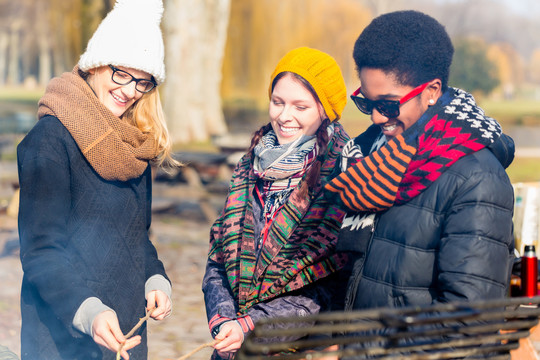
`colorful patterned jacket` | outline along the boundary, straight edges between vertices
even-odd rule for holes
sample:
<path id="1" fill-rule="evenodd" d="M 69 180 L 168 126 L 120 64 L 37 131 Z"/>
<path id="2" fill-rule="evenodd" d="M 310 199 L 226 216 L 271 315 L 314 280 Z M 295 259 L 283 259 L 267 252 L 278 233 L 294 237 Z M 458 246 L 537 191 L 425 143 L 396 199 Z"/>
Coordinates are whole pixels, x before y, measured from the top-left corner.
<path id="1" fill-rule="evenodd" d="M 265 317 L 304 315 L 320 311 L 329 306 L 330 294 L 325 294 L 322 287 L 310 285 L 327 277 L 343 266 L 345 257 L 334 252 L 344 212 L 325 198 L 322 189 L 328 180 L 343 147 L 349 138 L 341 125 L 335 122 L 335 131 L 330 141 L 318 184 L 308 196 L 302 198 L 297 187 L 276 216 L 270 227 L 268 237 L 258 259 L 255 254 L 255 243 L 253 207 L 254 187 L 257 179 L 252 168 L 253 158 L 251 153 L 246 154 L 237 165 L 232 178 L 224 209 L 211 229 L 209 256 L 203 284 L 207 314 L 211 330 L 222 322 L 211 321 L 219 317 L 226 319 L 234 319 L 247 315 L 256 323 L 258 319 Z"/>

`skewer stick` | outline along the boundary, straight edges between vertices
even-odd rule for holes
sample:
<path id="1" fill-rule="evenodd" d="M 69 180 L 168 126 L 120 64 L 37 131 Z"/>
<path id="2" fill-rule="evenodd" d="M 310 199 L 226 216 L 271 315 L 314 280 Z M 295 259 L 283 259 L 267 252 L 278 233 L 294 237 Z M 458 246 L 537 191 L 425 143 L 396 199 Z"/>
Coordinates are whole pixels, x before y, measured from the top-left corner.
<path id="1" fill-rule="evenodd" d="M 187 359 L 199 351 L 207 347 L 212 347 L 219 342 L 217 340 L 213 340 L 213 341 L 203 344 L 199 346 L 190 352 L 185 355 L 184 355 L 177 359 L 178 360 L 185 360 Z"/>
<path id="2" fill-rule="evenodd" d="M 139 321 L 125 336 L 127 341 L 135 332 L 144 322 L 148 320 L 151 315 L 156 308 L 154 307 L 148 311 L 145 317 L 139 319 Z M 120 354 L 122 349 L 125 344 L 125 342 L 120 345 L 118 352 L 117 350 L 116 359 L 116 360 L 120 360 L 121 355 Z"/>

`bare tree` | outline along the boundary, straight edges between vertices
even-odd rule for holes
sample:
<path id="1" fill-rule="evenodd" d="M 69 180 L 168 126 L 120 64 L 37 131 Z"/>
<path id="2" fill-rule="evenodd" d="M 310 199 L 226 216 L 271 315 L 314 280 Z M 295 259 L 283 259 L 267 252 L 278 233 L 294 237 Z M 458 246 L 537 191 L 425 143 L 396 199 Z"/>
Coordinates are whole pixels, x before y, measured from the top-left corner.
<path id="1" fill-rule="evenodd" d="M 39 53 L 38 57 L 39 61 L 39 74 L 38 81 L 40 85 L 45 86 L 52 76 L 52 59 L 50 37 L 50 29 L 48 25 L 48 19 L 45 15 L 48 9 L 47 5 L 42 0 L 35 5 L 37 38 Z"/>
<path id="2" fill-rule="evenodd" d="M 10 51 L 8 61 L 8 67 L 7 82 L 10 84 L 15 85 L 19 84 L 20 78 L 19 79 L 20 69 L 19 63 L 20 49 L 20 41 L 21 31 L 22 25 L 20 21 L 14 21 L 11 25 L 10 30 L 9 43 Z"/>
<path id="3" fill-rule="evenodd" d="M 361 0 L 361 4 L 362 3 L 370 9 L 375 17 L 388 12 L 393 11 L 402 6 L 403 0 Z"/>
<path id="4" fill-rule="evenodd" d="M 7 51 L 9 43 L 9 35 L 6 29 L 0 29 L 0 86 L 4 85 L 5 83 L 5 77 L 4 75 L 6 71 L 7 57 Z"/>
<path id="5" fill-rule="evenodd" d="M 166 58 L 167 78 L 162 91 L 165 113 L 167 117 L 172 139 L 174 143 L 186 143 L 192 141 L 207 141 L 210 136 L 224 134 L 227 130 L 221 106 L 220 86 L 221 82 L 221 72 L 229 18 L 230 6 L 230 0 L 165 0 L 164 27 L 166 46 Z"/>

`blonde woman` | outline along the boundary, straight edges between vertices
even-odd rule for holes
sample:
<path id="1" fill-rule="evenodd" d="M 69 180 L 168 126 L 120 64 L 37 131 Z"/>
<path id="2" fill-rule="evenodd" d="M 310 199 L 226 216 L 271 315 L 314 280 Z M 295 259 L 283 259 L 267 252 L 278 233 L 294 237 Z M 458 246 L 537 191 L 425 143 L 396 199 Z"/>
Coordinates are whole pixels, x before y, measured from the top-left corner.
<path id="1" fill-rule="evenodd" d="M 114 8 L 101 23 L 73 71 L 51 81 L 39 104 L 38 122 L 17 148 L 20 189 L 19 233 L 24 274 L 21 298 L 22 325 L 21 346 L 22 359 L 112 359 L 123 343 L 121 354 L 124 359 L 147 359 L 146 330 L 144 326 L 127 342 L 124 336 L 148 310 L 155 308 L 150 317 L 160 321 L 171 312 L 171 284 L 148 236 L 151 218 L 151 162 L 165 166 L 174 166 L 178 163 L 171 157 L 169 137 L 162 112 L 157 86 L 165 79 L 163 42 L 159 24 L 164 10 L 161 0 L 118 0 Z"/>

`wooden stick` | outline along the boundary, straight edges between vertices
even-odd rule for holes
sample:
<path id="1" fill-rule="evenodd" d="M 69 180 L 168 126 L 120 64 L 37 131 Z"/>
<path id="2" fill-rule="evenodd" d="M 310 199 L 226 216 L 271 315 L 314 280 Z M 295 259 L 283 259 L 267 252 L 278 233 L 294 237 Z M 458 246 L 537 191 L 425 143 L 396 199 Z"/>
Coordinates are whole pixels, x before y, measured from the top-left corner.
<path id="1" fill-rule="evenodd" d="M 151 315 L 156 308 L 154 307 L 148 311 L 145 317 L 139 319 L 139 321 L 125 336 L 127 341 L 135 332 L 144 322 L 148 320 Z M 120 346 L 118 351 L 116 355 L 116 360 L 120 360 L 120 354 L 122 349 L 125 344 L 125 342 L 123 342 Z"/>
<path id="2" fill-rule="evenodd" d="M 177 359 L 180 360 L 185 360 L 187 359 L 199 351 L 207 347 L 212 347 L 219 342 L 216 340 L 214 340 L 210 342 L 199 346 L 190 352 L 185 355 L 184 355 Z"/>

